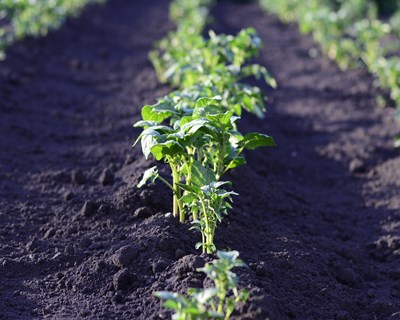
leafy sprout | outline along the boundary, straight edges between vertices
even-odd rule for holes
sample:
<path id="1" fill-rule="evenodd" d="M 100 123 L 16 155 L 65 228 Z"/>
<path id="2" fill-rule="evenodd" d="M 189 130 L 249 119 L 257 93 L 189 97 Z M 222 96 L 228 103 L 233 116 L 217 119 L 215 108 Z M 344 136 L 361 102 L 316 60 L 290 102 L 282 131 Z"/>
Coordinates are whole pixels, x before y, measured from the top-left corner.
<path id="1" fill-rule="evenodd" d="M 218 258 L 211 263 L 197 270 L 205 273 L 207 277 L 214 283 L 214 286 L 206 289 L 189 289 L 186 295 L 182 295 L 177 293 L 163 291 L 155 292 L 155 296 L 165 301 L 163 306 L 174 311 L 172 319 L 177 320 L 223 319 L 228 320 L 234 311 L 237 304 L 246 302 L 248 298 L 248 293 L 244 290 L 238 290 L 238 276 L 231 270 L 236 267 L 245 267 L 246 265 L 242 260 L 238 259 L 239 253 L 236 251 L 227 252 L 219 251 L 217 253 Z"/>

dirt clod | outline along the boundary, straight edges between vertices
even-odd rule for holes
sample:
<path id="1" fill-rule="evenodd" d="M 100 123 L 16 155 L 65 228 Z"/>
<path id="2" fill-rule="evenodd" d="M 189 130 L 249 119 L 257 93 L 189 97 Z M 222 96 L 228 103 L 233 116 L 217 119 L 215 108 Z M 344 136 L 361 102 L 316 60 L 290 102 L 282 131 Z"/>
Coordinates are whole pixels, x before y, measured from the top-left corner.
<path id="1" fill-rule="evenodd" d="M 113 277 L 113 282 L 115 290 L 124 290 L 128 289 L 129 285 L 131 284 L 131 280 L 132 280 L 131 274 L 127 268 L 124 268 L 116 273 Z"/>
<path id="2" fill-rule="evenodd" d="M 81 213 L 82 216 L 88 217 L 94 214 L 95 212 L 96 206 L 94 202 L 90 201 L 86 201 L 81 209 L 80 213 Z"/>
<path id="3" fill-rule="evenodd" d="M 131 246 L 124 246 L 116 251 L 113 255 L 112 257 L 112 261 L 116 266 L 121 267 L 125 267 L 129 266 L 132 260 L 137 257 L 139 253 L 137 249 Z"/>
<path id="4" fill-rule="evenodd" d="M 74 170 L 71 175 L 71 183 L 74 185 L 82 185 L 84 184 L 86 180 L 85 176 L 82 171 L 83 170 L 77 169 L 79 170 Z"/>
<path id="5" fill-rule="evenodd" d="M 104 169 L 101 174 L 99 178 L 99 182 L 104 186 L 111 185 L 114 183 L 114 174 L 108 169 Z"/>

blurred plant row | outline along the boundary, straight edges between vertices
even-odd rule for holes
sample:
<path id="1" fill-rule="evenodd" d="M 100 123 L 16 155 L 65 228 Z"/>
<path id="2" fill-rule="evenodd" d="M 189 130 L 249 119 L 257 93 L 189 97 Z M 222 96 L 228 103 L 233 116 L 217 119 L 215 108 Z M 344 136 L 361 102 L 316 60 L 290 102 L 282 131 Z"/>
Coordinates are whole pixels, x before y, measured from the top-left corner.
<path id="1" fill-rule="evenodd" d="M 345 69 L 357 67 L 364 67 L 377 78 L 376 85 L 389 92 L 390 98 L 397 107 L 396 119 L 400 122 L 400 19 L 399 1 L 395 0 L 378 1 L 366 0 L 354 0 L 350 1 L 330 0 L 284 0 L 278 1 L 260 0 L 261 4 L 266 10 L 278 15 L 284 22 L 298 22 L 301 31 L 305 33 L 311 33 L 316 41 L 320 44 L 322 50 L 330 59 L 335 60 L 341 69 Z M 378 101 L 380 105 L 385 105 L 386 102 L 381 96 Z M 400 137 L 396 138 L 396 144 L 400 147 Z"/>
<path id="2" fill-rule="evenodd" d="M 42 36 L 47 34 L 49 30 L 59 27 L 64 22 L 67 17 L 79 14 L 83 7 L 89 3 L 105 1 L 103 0 L 0 0 L 0 59 L 4 59 L 6 48 L 15 41 L 22 39 L 28 36 Z"/>

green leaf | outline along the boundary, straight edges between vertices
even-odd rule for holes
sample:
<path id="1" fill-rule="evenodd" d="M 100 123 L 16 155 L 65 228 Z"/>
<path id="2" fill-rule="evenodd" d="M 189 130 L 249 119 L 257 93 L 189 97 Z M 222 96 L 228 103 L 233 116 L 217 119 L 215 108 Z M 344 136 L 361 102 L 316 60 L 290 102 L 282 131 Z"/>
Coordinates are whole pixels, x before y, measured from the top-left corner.
<path id="1" fill-rule="evenodd" d="M 137 187 L 140 188 L 147 183 L 148 180 L 152 180 L 150 181 L 153 182 L 157 179 L 159 175 L 158 171 L 157 166 L 155 166 L 150 168 L 145 171 L 141 180 L 138 184 Z"/>
<path id="2" fill-rule="evenodd" d="M 206 105 L 208 106 L 197 107 L 194 109 L 193 114 L 194 115 L 198 116 L 205 117 L 208 115 L 215 114 L 224 113 L 226 110 L 226 108 L 222 106 L 214 105 Z"/>
<path id="3" fill-rule="evenodd" d="M 210 105 L 219 105 L 219 103 L 222 99 L 222 97 L 220 96 L 216 96 L 212 98 L 203 97 L 198 99 L 195 104 L 195 108 L 204 107 Z"/>
<path id="4" fill-rule="evenodd" d="M 158 122 L 154 121 L 147 121 L 141 120 L 134 124 L 134 127 L 142 127 L 144 128 L 157 126 L 158 124 Z"/>
<path id="5" fill-rule="evenodd" d="M 239 252 L 234 250 L 235 251 L 217 251 L 217 256 L 221 259 L 226 260 L 232 263 L 239 257 Z"/>
<path id="6" fill-rule="evenodd" d="M 400 135 L 398 136 L 396 136 L 394 142 L 395 149 L 396 148 L 400 148 Z"/>
<path id="7" fill-rule="evenodd" d="M 249 133 L 244 136 L 244 138 L 240 143 L 244 148 L 248 149 L 253 150 L 259 147 L 271 147 L 276 146 L 276 145 L 272 137 L 264 134 L 256 133 Z"/>
<path id="8" fill-rule="evenodd" d="M 169 309 L 178 310 L 179 308 L 179 303 L 176 301 L 170 299 L 170 300 L 165 301 L 163 304 L 164 307 Z"/>
<path id="9" fill-rule="evenodd" d="M 181 202 L 186 204 L 190 204 L 197 199 L 196 195 L 193 193 L 185 193 L 180 199 Z"/>
<path id="10" fill-rule="evenodd" d="M 187 132 L 190 134 L 192 134 L 204 127 L 209 123 L 209 121 L 205 119 L 195 119 L 186 123 L 181 127 L 182 131 Z"/>
<path id="11" fill-rule="evenodd" d="M 198 161 L 194 161 L 194 162 L 191 168 L 192 172 L 192 180 L 193 184 L 199 187 L 206 185 L 208 185 L 212 182 L 216 180 L 216 178 L 214 172 L 210 169 L 205 167 Z"/>
<path id="12" fill-rule="evenodd" d="M 218 294 L 218 289 L 214 287 L 215 288 L 208 288 L 200 291 L 196 296 L 198 302 L 202 304 L 208 303 L 207 302 Z"/>
<path id="13" fill-rule="evenodd" d="M 172 140 L 170 140 L 163 143 L 159 143 L 152 146 L 151 148 L 151 152 L 158 161 L 168 155 L 173 157 L 179 154 L 184 152 L 184 148 L 177 142 Z"/>
<path id="14" fill-rule="evenodd" d="M 232 125 L 231 121 L 232 115 L 232 111 L 228 111 L 224 113 L 210 114 L 209 114 L 205 117 L 210 121 L 214 123 L 212 124 L 219 124 L 219 126 L 221 125 L 225 127 L 226 126 L 231 127 Z"/>
<path id="15" fill-rule="evenodd" d="M 195 194 L 197 194 L 201 191 L 199 187 L 192 185 L 190 185 L 179 183 L 176 184 L 181 188 L 186 191 L 191 192 Z"/>
<path id="16" fill-rule="evenodd" d="M 149 129 L 145 129 L 139 137 L 137 141 L 141 138 L 141 144 L 143 153 L 144 155 L 147 160 L 151 152 L 152 147 L 157 144 L 158 144 L 161 137 L 160 133 L 159 133 L 151 128 L 147 128 Z"/>
<path id="17" fill-rule="evenodd" d="M 196 251 L 197 250 L 200 249 L 203 245 L 203 243 L 201 242 L 197 242 L 195 246 Z"/>
<path id="18" fill-rule="evenodd" d="M 148 121 L 154 121 L 158 123 L 160 123 L 166 119 L 177 113 L 174 108 L 173 104 L 169 101 L 163 100 L 154 105 L 147 105 L 142 108 L 142 112 L 141 112 L 143 120 Z"/>
<path id="19" fill-rule="evenodd" d="M 213 188 L 217 189 L 224 185 L 232 185 L 232 182 L 230 181 L 214 181 L 210 183 L 210 187 Z"/>
<path id="20" fill-rule="evenodd" d="M 244 157 L 242 156 L 238 156 L 227 165 L 226 170 L 232 169 L 240 166 L 246 164 L 246 161 Z"/>

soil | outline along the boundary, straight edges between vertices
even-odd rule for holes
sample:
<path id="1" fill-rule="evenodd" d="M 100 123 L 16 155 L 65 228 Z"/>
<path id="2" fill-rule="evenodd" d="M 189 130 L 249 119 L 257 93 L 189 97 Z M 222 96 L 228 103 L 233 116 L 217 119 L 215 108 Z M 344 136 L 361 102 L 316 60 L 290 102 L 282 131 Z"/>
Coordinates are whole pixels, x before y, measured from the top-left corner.
<path id="1" fill-rule="evenodd" d="M 140 190 L 135 188 L 143 171 L 156 162 L 144 160 L 139 147 L 130 148 L 139 131 L 131 126 L 139 118 L 141 105 L 152 103 L 172 89 L 158 83 L 147 57 L 153 43 L 174 27 L 168 20 L 168 1 L 112 0 L 105 5 L 88 7 L 80 18 L 69 20 L 64 27 L 40 39 L 28 39 L 11 47 L 6 61 L 0 63 L 0 259 L 0 319 L 164 319 L 169 317 L 151 293 L 156 290 L 184 291 L 189 287 L 201 287 L 205 278 L 194 270 L 213 258 L 202 255 L 193 248 L 200 236 L 167 215 L 171 207 L 171 195 L 159 182 Z M 251 300 L 236 313 L 234 319 L 332 319 L 343 320 L 400 319 L 400 151 L 393 148 L 392 138 L 399 130 L 394 120 L 394 110 L 377 108 L 375 99 L 378 94 L 369 75 L 359 70 L 344 72 L 324 57 L 311 58 L 310 53 L 318 49 L 310 37 L 299 34 L 296 25 L 284 25 L 275 17 L 263 13 L 256 3 L 220 2 L 212 12 L 215 18 L 212 28 L 219 32 L 234 33 L 244 27 L 255 27 L 266 45 L 257 61 L 270 68 L 279 83 L 278 90 L 265 89 L 269 97 L 267 118 L 262 121 L 249 114 L 242 118 L 241 130 L 264 132 L 273 135 L 278 147 L 247 153 L 248 165 L 237 169 L 228 176 L 238 194 L 234 208 L 217 230 L 217 247 L 237 249 L 250 268 L 238 270 L 242 286 L 251 290 Z"/>

